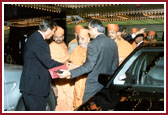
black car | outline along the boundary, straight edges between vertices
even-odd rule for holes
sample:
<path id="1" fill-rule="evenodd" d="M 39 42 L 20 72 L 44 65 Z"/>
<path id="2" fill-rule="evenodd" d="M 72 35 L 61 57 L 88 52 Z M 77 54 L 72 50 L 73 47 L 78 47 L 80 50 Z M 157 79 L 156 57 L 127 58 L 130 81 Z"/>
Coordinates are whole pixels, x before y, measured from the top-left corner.
<path id="1" fill-rule="evenodd" d="M 99 75 L 99 82 L 105 86 L 104 88 L 95 95 L 82 104 L 79 108 L 76 109 L 76 111 L 164 111 L 164 56 L 164 43 L 160 42 L 155 42 L 157 43 L 145 43 L 135 49 L 125 60 L 119 67 L 113 75 Z"/>

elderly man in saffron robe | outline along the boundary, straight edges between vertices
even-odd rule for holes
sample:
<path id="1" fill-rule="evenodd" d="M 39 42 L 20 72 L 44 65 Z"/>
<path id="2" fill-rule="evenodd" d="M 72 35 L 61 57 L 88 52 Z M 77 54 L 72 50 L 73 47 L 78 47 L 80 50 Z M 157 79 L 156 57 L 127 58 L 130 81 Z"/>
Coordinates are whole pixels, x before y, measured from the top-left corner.
<path id="1" fill-rule="evenodd" d="M 71 62 L 69 67 L 72 69 L 73 69 L 82 65 L 85 61 L 87 56 L 86 57 L 87 53 L 87 46 L 90 41 L 90 38 L 88 33 L 88 29 L 80 29 L 79 34 L 79 45 L 75 48 L 71 54 L 69 61 Z M 81 75 L 81 76 L 76 78 L 75 80 L 74 93 L 74 109 L 81 105 L 82 104 L 83 94 L 84 96 L 85 84 L 87 75 Z"/>
<path id="2" fill-rule="evenodd" d="M 75 34 L 74 32 L 75 38 L 70 41 L 68 45 L 68 49 L 69 53 L 73 53 L 72 52 L 74 49 L 78 44 L 78 36 L 80 29 L 84 29 L 85 28 L 81 25 L 76 25 L 75 28 Z"/>

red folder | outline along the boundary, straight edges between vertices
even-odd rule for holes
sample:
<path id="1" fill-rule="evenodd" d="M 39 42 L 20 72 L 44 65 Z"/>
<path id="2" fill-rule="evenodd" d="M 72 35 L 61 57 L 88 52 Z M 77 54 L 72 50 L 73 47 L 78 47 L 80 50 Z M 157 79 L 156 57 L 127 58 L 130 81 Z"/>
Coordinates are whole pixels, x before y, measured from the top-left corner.
<path id="1" fill-rule="evenodd" d="M 54 79 L 59 77 L 56 71 L 60 70 L 61 69 L 67 70 L 67 69 L 66 65 L 63 65 L 59 66 L 52 68 L 48 70 L 53 80 Z"/>

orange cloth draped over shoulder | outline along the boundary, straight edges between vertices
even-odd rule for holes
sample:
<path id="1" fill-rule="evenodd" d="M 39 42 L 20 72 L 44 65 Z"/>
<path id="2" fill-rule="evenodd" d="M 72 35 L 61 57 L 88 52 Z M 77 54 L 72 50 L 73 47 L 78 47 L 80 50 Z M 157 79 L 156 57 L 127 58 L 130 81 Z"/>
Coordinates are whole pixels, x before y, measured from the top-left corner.
<path id="1" fill-rule="evenodd" d="M 55 109 L 55 111 L 72 111 L 73 109 L 73 101 L 74 97 L 73 94 L 74 89 L 73 82 L 74 84 L 73 80 L 67 79 L 61 79 L 57 78 L 59 79 L 54 79 L 53 81 L 56 86 L 58 92 L 57 105 Z M 54 42 L 53 41 L 50 45 L 51 53 L 51 58 L 55 60 L 63 63 L 67 62 L 70 56 L 70 54 L 68 52 L 66 44 L 64 42 L 60 44 L 58 44 Z"/>
<path id="2" fill-rule="evenodd" d="M 73 84 L 73 80 L 65 79 L 60 79 L 58 78 L 53 80 L 53 84 L 57 87 L 55 89 L 54 87 L 54 92 L 58 91 L 57 105 L 55 109 L 57 111 L 72 111 L 73 109 L 73 98 L 74 100 L 73 92 L 74 88 Z M 59 44 L 54 41 L 49 45 L 50 48 L 51 58 L 59 62 L 64 63 L 69 60 L 70 54 L 68 52 L 68 50 L 66 44 L 63 42 Z M 53 34 L 56 35 L 62 35 L 64 34 L 64 30 L 60 27 L 57 27 L 57 29 L 55 33 Z"/>
<path id="3" fill-rule="evenodd" d="M 58 44 L 53 41 L 54 42 L 50 43 L 49 47 L 50 45 L 50 48 L 51 58 L 59 62 L 64 63 L 69 59 L 70 55 L 68 52 L 68 49 L 65 43 L 64 42 L 60 44 Z"/>
<path id="4" fill-rule="evenodd" d="M 82 100 L 84 95 L 85 85 L 87 75 L 86 77 L 86 75 L 82 75 L 82 76 L 76 78 L 75 80 L 74 95 L 74 100 L 73 105 L 74 103 L 74 108 L 76 108 L 82 104 Z M 83 48 L 78 45 L 71 54 L 69 61 L 71 61 L 71 63 L 76 65 L 80 66 L 85 62 L 87 53 L 87 48 Z"/>
<path id="5" fill-rule="evenodd" d="M 49 46 L 50 48 L 50 50 L 51 58 L 59 62 L 64 63 L 69 59 L 70 55 L 68 51 L 68 49 L 65 43 L 66 42 L 63 42 L 59 44 L 54 41 L 52 42 L 51 42 Z M 59 26 L 57 26 L 57 30 L 55 31 L 54 36 L 59 35 L 65 36 L 64 35 L 64 29 Z"/>
<path id="6" fill-rule="evenodd" d="M 80 76 L 75 79 L 74 94 L 74 108 L 76 108 L 82 104 L 82 100 L 84 95 L 85 87 L 86 79 L 87 75 L 84 75 Z M 80 66 L 85 62 L 87 55 L 87 48 L 82 47 L 79 45 L 78 45 L 71 54 L 69 61 L 72 61 L 70 62 L 74 65 Z M 89 39 L 90 40 L 88 32 L 88 29 L 80 29 L 79 34 L 79 36 L 83 36 L 85 39 Z"/>
<path id="7" fill-rule="evenodd" d="M 131 44 L 123 39 L 123 38 L 120 37 L 120 39 L 116 41 L 116 43 L 118 47 L 119 60 L 119 64 L 121 64 L 124 60 L 133 50 L 133 48 Z"/>
<path id="8" fill-rule="evenodd" d="M 77 42 L 77 39 L 75 38 L 71 40 L 68 45 L 68 49 L 71 45 L 71 44 Z"/>
<path id="9" fill-rule="evenodd" d="M 79 65 L 79 66 L 83 64 L 85 62 L 86 58 L 87 48 L 83 48 L 78 45 L 71 54 L 69 60 L 69 62 L 70 60 L 72 64 Z"/>
<path id="10" fill-rule="evenodd" d="M 118 47 L 119 60 L 119 64 L 121 64 L 124 60 L 133 50 L 133 49 L 132 45 L 128 42 L 124 40 L 124 39 L 119 36 L 118 37 L 117 36 L 115 41 Z M 108 31 L 112 30 L 118 32 L 119 30 L 119 25 L 117 24 L 107 24 L 107 27 Z"/>
<path id="11" fill-rule="evenodd" d="M 131 44 L 133 48 L 134 50 L 137 46 L 137 43 L 136 45 L 135 41 Z"/>

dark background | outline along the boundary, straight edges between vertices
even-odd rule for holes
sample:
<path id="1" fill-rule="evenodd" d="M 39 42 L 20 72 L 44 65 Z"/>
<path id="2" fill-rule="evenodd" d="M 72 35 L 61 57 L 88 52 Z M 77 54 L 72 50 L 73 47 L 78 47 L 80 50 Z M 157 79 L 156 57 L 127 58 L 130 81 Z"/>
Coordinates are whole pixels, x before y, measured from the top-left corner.
<path id="1" fill-rule="evenodd" d="M 25 41 L 26 38 L 40 27 L 36 26 L 19 27 L 11 26 L 10 29 L 9 39 L 7 43 L 5 43 L 5 49 L 4 47 L 5 53 L 5 59 L 4 59 L 6 63 L 8 63 L 6 57 L 10 55 L 8 55 L 9 53 L 12 58 L 14 60 L 10 63 L 20 64 L 18 65 L 23 65 L 23 52 Z M 46 16 L 51 16 L 52 19 L 56 20 L 57 24 L 63 28 L 66 29 L 66 13 L 63 9 L 60 13 L 58 13 L 45 11 L 41 10 L 37 10 L 32 8 L 18 7 L 10 5 L 5 4 L 4 7 L 4 19 L 5 21 L 12 20 L 21 19 L 30 18 Z M 66 41 L 66 30 L 65 31 L 65 43 Z"/>

